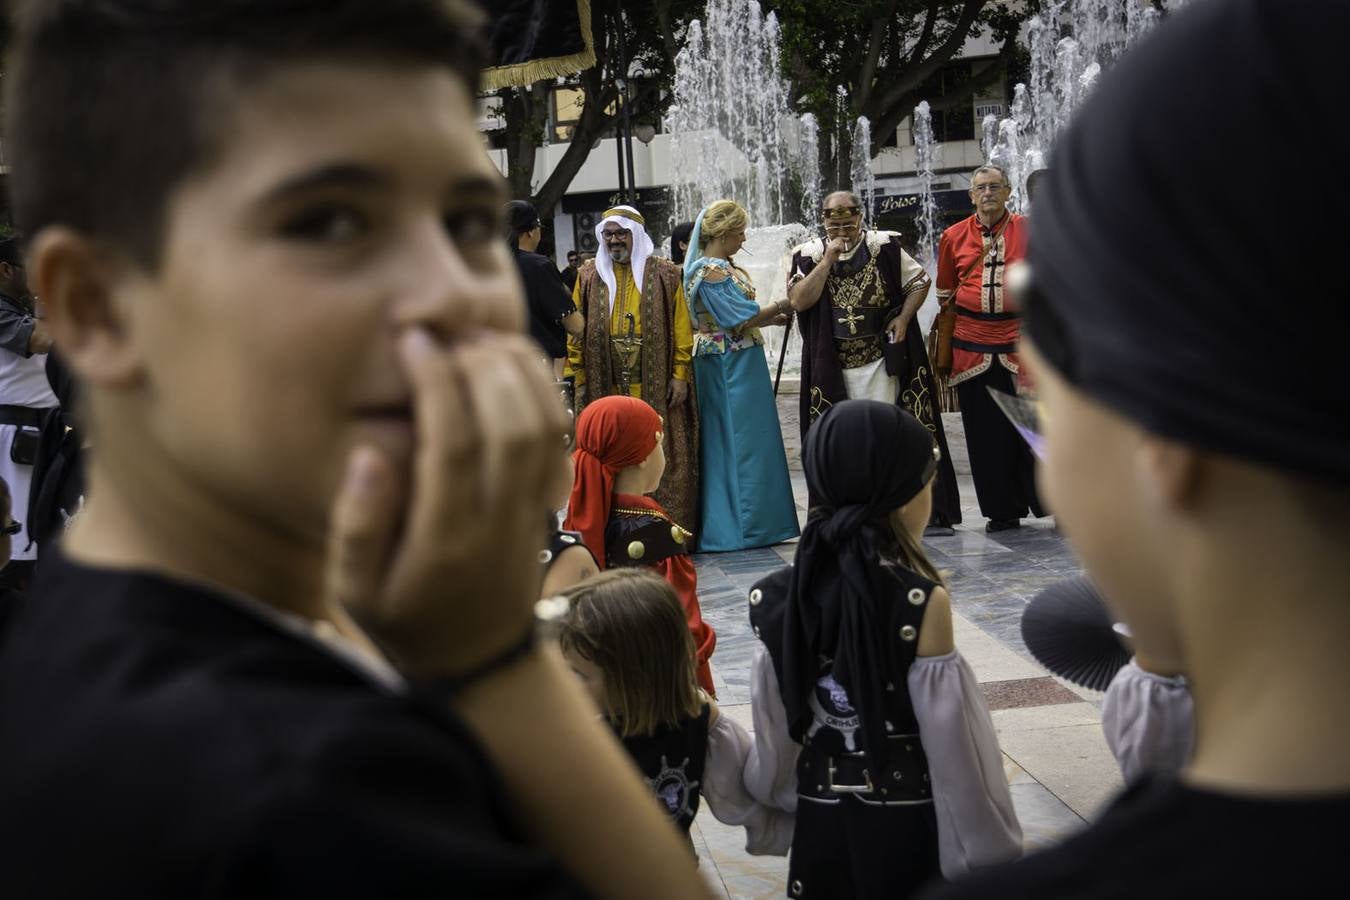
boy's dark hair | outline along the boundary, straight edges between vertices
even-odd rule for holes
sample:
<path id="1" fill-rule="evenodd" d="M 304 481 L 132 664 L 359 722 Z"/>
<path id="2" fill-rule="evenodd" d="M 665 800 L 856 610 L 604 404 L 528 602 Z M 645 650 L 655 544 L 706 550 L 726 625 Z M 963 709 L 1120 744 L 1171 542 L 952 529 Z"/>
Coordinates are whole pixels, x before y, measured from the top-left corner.
<path id="1" fill-rule="evenodd" d="M 232 88 L 287 64 L 323 60 L 440 65 L 460 76 L 475 93 L 481 64 L 480 14 L 465 0 L 28 0 L 17 3 L 9 56 L 7 150 L 12 169 L 11 190 L 16 217 L 29 235 L 51 224 L 63 224 L 124 251 L 146 268 L 158 265 L 168 198 L 184 179 L 208 165 L 228 134 Z"/>

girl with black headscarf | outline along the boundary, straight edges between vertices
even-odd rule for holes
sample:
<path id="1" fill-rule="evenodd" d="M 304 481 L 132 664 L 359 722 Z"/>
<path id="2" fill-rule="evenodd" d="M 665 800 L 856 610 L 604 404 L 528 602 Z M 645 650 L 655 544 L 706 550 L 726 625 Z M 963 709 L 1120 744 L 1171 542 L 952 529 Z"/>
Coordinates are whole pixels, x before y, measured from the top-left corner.
<path id="1" fill-rule="evenodd" d="M 851 898 L 904 898 L 941 873 L 949 878 L 975 866 L 1014 859 L 1021 854 L 1021 838 L 990 716 L 972 671 L 953 646 L 950 597 L 919 542 L 930 513 L 938 450 L 931 433 L 910 414 L 894 404 L 854 399 L 835 404 L 818 419 L 807 435 L 803 466 L 814 503 L 792 566 L 762 579 L 750 593 L 750 617 L 759 641 L 751 668 L 756 751 L 746 769 L 747 789 L 762 803 L 797 813 L 789 875 L 789 896 Z"/>

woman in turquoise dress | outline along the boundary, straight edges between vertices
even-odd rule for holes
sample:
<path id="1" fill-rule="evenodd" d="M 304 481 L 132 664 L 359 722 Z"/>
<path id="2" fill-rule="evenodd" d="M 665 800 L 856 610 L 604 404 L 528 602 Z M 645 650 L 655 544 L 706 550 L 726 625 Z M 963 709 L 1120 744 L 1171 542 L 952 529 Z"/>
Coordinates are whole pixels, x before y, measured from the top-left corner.
<path id="1" fill-rule="evenodd" d="M 748 215 L 734 200 L 719 200 L 706 207 L 696 221 L 684 267 L 685 292 L 694 328 L 693 363 L 701 431 L 700 454 L 702 520 L 697 535 L 697 550 L 719 552 L 766 546 L 797 537 L 800 529 L 759 324 L 786 324 L 789 307 L 785 300 L 770 308 L 758 305 L 750 278 L 730 260 L 744 242 Z"/>

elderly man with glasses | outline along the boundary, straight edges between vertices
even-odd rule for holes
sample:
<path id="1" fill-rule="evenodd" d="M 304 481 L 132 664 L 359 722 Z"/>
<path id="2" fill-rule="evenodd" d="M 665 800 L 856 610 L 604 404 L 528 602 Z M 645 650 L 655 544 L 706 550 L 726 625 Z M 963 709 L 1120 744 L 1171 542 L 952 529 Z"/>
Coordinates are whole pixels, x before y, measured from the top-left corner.
<path id="1" fill-rule="evenodd" d="M 1044 515 L 1035 487 L 1033 457 L 1028 447 L 997 406 L 989 390 L 1013 394 L 1020 365 L 1016 349 L 1020 334 L 1020 314 L 1004 291 L 1006 267 L 1026 254 L 1027 219 L 1007 209 L 1011 188 L 1006 171 L 987 163 L 972 173 L 970 195 L 975 213 L 943 231 L 939 248 L 937 296 L 945 311 L 954 307 L 957 314 L 951 345 L 951 365 L 948 384 L 957 390 L 971 467 L 981 513 L 987 518 L 986 531 L 997 532 L 1020 527 L 1022 517 Z"/>
<path id="2" fill-rule="evenodd" d="M 901 246 L 897 233 L 865 229 L 862 204 L 853 192 L 837 191 L 825 197 L 822 210 L 825 235 L 795 248 L 789 276 L 789 302 L 799 314 L 803 346 L 800 424 L 803 442 L 810 424 L 833 404 L 846 399 L 870 399 L 902 405 L 933 433 L 942 455 L 934 487 L 931 532 L 951 535 L 953 526 L 961 521 L 959 494 L 935 397 L 934 374 L 915 315 L 931 284 L 927 273 Z"/>

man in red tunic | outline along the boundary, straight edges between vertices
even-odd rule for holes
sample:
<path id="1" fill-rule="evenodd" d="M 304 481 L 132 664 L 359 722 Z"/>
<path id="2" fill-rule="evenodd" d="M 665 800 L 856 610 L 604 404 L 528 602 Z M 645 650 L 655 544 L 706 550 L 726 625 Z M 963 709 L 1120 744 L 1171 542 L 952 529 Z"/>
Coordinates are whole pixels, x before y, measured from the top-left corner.
<path id="1" fill-rule="evenodd" d="M 940 240 L 936 294 L 944 307 L 954 303 L 957 311 L 949 384 L 957 389 L 972 472 L 981 513 L 987 517 L 986 531 L 993 532 L 1020 527 L 1022 517 L 1044 515 L 1034 485 L 1034 460 L 1030 450 L 993 401 L 989 389 L 1015 394 L 1015 377 L 1019 371 L 1017 344 L 1020 333 L 1020 317 L 1004 289 L 1006 265 L 1025 256 L 1027 224 L 1025 218 L 1005 208 L 1011 189 L 1006 173 L 996 165 L 983 165 L 972 174 L 970 196 L 976 213 L 945 230 Z"/>

